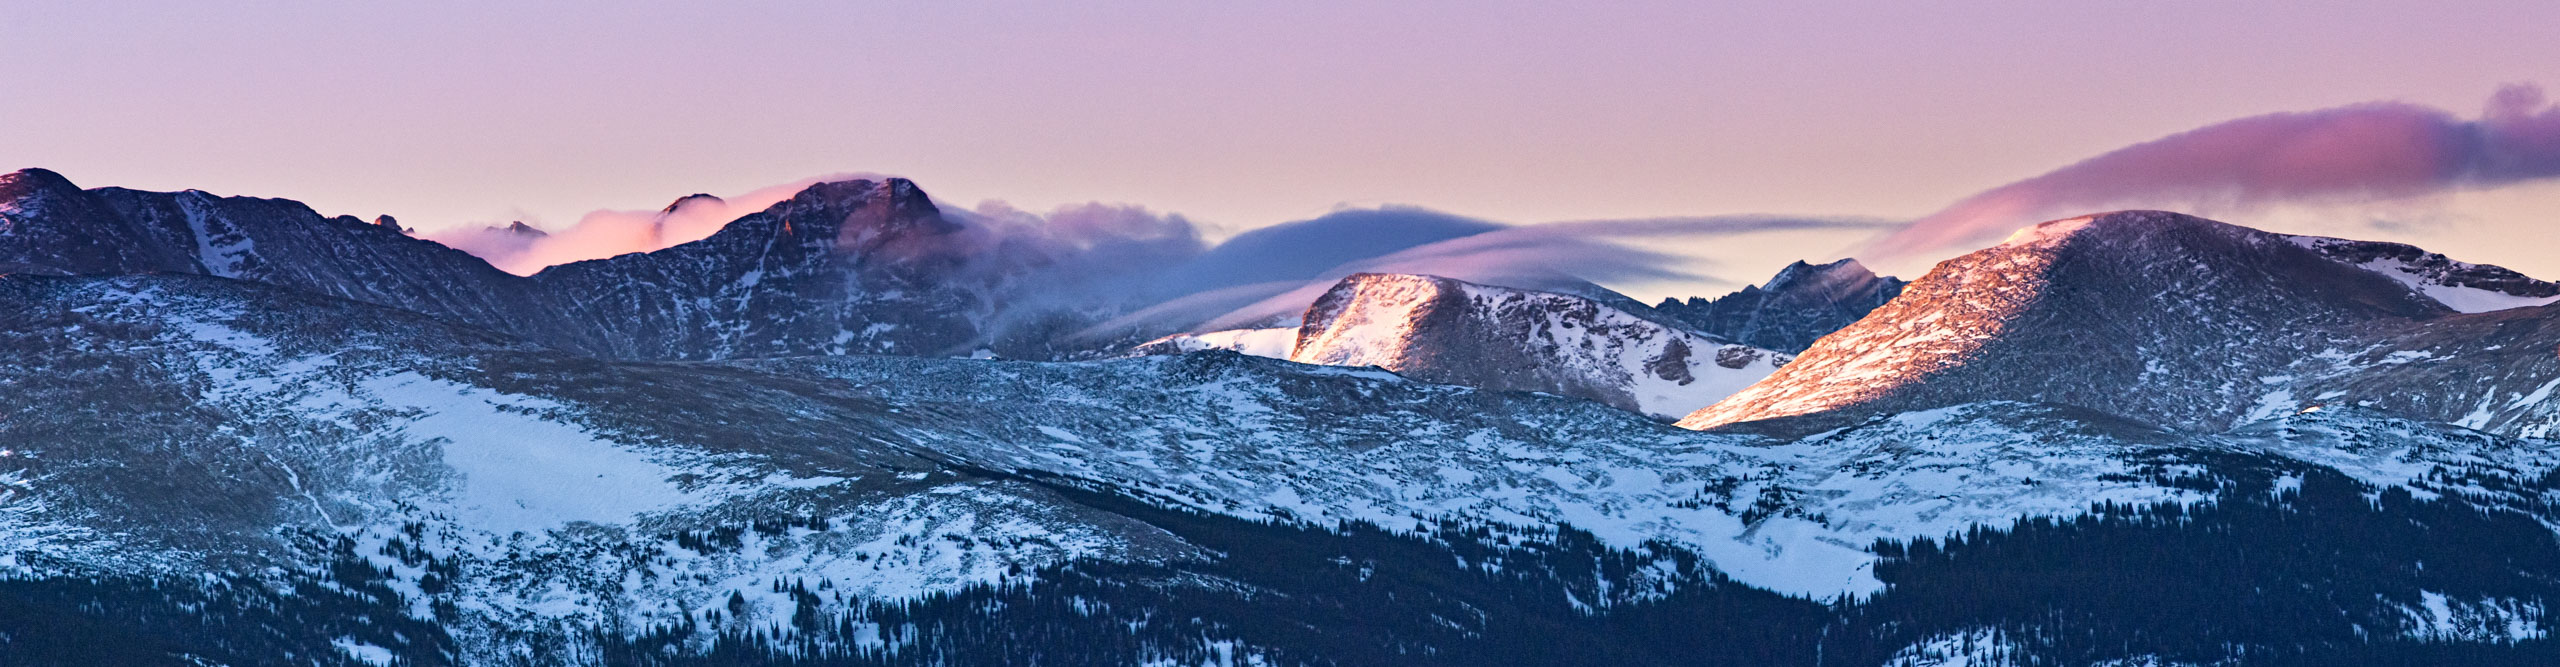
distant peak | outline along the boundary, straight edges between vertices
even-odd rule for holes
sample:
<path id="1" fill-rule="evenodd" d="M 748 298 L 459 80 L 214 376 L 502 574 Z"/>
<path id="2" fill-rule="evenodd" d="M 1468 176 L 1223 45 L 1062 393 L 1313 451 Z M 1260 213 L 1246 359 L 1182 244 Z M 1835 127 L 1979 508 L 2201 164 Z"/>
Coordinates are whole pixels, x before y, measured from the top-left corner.
<path id="1" fill-rule="evenodd" d="M 514 221 L 503 227 L 492 226 L 491 229 L 511 234 L 532 237 L 541 237 L 548 236 L 548 233 L 538 228 L 528 225 L 521 221 Z"/>
<path id="2" fill-rule="evenodd" d="M 779 234 L 802 238 L 832 238 L 836 249 L 874 265 L 903 267 L 918 277 L 949 269 L 964 261 L 962 245 L 941 240 L 964 229 L 960 223 L 945 216 L 923 190 L 904 178 L 861 179 L 816 182 L 759 214 L 734 221 L 721 232 L 755 238 Z"/>
<path id="3" fill-rule="evenodd" d="M 1759 288 L 1768 291 L 1780 291 L 1796 284 L 1810 282 L 1816 284 L 1824 284 L 1838 282 L 1860 282 L 1875 279 L 1876 275 L 1852 258 L 1845 258 L 1830 263 L 1817 265 L 1800 260 L 1794 262 L 1782 269 Z"/>

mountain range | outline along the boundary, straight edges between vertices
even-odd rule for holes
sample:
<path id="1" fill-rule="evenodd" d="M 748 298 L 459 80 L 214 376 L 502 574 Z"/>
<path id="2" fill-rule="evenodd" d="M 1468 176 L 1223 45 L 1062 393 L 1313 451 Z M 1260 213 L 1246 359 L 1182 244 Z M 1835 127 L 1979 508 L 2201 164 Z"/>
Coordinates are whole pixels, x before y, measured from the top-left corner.
<path id="1" fill-rule="evenodd" d="M 963 260 L 949 238 L 959 231 L 915 184 L 899 179 L 819 183 L 772 207 L 731 223 L 707 239 L 657 251 L 560 265 L 519 278 L 465 253 L 349 216 L 326 217 L 290 200 L 214 196 L 200 191 L 161 193 L 109 188 L 81 190 L 50 170 L 30 169 L 0 177 L 0 200 L 8 201 L 0 265 L 18 273 L 70 275 L 184 273 L 251 281 L 408 310 L 524 338 L 556 348 L 611 358 L 698 359 L 807 354 L 967 352 L 980 336 L 987 285 L 952 278 Z"/>
<path id="2" fill-rule="evenodd" d="M 2560 591 L 2560 397 L 2560 285 L 2398 244 L 2276 234 L 2169 212 L 2126 211 L 2048 222 L 1902 283 L 1844 261 L 1797 265 L 1742 293 L 1659 304 L 1404 273 L 1344 276 L 1289 326 L 1182 334 L 1066 360 L 987 358 L 1019 277 L 977 262 L 969 226 L 901 179 L 823 182 L 694 243 L 513 275 L 380 220 L 323 216 L 291 201 L 80 187 L 30 169 L 0 181 L 0 482 L 0 664 L 1503 664 L 1918 665 L 2549 664 L 2560 657 L 2545 620 Z"/>

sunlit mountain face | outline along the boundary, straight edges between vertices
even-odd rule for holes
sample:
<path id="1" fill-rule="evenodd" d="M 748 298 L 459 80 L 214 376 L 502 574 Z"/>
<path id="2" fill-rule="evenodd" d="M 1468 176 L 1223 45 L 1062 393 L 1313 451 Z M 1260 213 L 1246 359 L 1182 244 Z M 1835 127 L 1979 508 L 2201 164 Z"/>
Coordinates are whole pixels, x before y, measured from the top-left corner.
<path id="1" fill-rule="evenodd" d="M 0 183 L 0 652 L 6 664 L 1493 664 L 1928 665 L 2545 664 L 2556 658 L 2545 615 L 2559 583 L 2560 284 L 2402 244 L 2279 234 L 2167 211 L 2116 211 L 2037 224 L 1905 283 L 1848 260 L 1793 264 L 1759 286 L 1652 306 L 1562 274 L 1342 271 L 1373 258 L 1505 245 L 1498 228 L 1404 213 L 1376 217 L 1357 252 L 1301 242 L 1287 228 L 1220 244 L 1124 217 L 1077 232 L 944 209 L 904 178 L 816 182 L 690 242 L 515 274 L 384 220 L 326 216 L 292 200 L 81 187 L 50 171 L 24 170 Z M 1539 244 L 1547 259 L 1591 249 Z"/>

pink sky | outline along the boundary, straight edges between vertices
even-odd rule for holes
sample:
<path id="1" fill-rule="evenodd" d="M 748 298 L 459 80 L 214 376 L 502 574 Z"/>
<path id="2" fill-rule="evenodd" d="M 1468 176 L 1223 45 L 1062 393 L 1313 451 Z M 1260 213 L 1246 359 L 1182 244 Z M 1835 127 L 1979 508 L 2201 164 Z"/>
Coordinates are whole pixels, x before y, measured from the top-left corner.
<path id="1" fill-rule="evenodd" d="M 733 3 L 717 10 L 666 3 L 259 3 L 93 2 L 15 8 L 0 34 L 0 168 L 48 166 L 83 184 L 294 197 L 329 213 L 384 214 L 427 229 L 523 219 L 558 230 L 596 209 L 652 210 L 685 193 L 737 194 L 826 173 L 873 172 L 910 176 L 949 204 L 1001 199 L 1028 211 L 1092 201 L 1135 203 L 1231 232 L 1320 214 L 1341 204 L 1406 203 L 1509 222 L 1760 213 L 1920 218 L 1972 195 L 2131 145 L 2235 118 L 2387 100 L 2473 117 L 2503 84 L 2560 85 L 2560 2 L 2462 3 L 2138 3 L 1482 3 Z M 2236 223 L 2411 242 L 2472 259 L 2560 277 L 2560 187 L 2540 181 L 2336 207 L 2262 210 Z M 1717 261 L 1708 272 L 1755 280 L 1791 259 L 1850 248 L 1856 235 L 1829 231 L 1701 240 L 1679 250 Z M 1929 257 L 1885 269 L 1914 274 Z M 1691 290 L 1652 284 L 1639 295 Z"/>

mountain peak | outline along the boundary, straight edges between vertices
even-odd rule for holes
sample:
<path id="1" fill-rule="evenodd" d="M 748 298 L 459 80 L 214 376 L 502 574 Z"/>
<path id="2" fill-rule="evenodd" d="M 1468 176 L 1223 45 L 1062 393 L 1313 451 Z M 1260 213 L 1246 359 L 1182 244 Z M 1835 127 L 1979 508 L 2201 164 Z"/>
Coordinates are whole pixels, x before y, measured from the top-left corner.
<path id="1" fill-rule="evenodd" d="M 1602 300 L 1571 294 L 1481 285 L 1444 277 L 1416 274 L 1362 273 L 1345 277 L 1309 307 L 1288 358 L 1302 363 L 1381 367 L 1418 380 L 1508 390 L 1540 391 L 1592 399 L 1623 409 L 1669 418 L 1727 395 L 1774 371 L 1787 356 L 1756 348 L 1729 344 L 1617 308 Z M 1261 338 L 1240 332 L 1227 336 L 1240 343 Z"/>
<path id="2" fill-rule="evenodd" d="M 880 180 L 858 179 L 815 183 L 763 212 L 768 224 L 775 227 L 774 232 L 797 235 L 830 235 L 836 240 L 836 248 L 864 258 L 885 253 L 905 259 L 915 259 L 929 249 L 920 247 L 922 240 L 959 232 L 961 225 L 945 217 L 926 193 L 907 178 L 888 178 Z"/>
<path id="3" fill-rule="evenodd" d="M 40 168 L 26 168 L 18 171 L 0 175 L 0 202 L 13 202 L 43 193 L 76 193 L 81 190 L 66 178 L 51 170 Z"/>
<path id="4" fill-rule="evenodd" d="M 1824 412 L 1850 417 L 1867 412 L 1930 408 L 1982 400 L 2017 400 L 2073 405 L 2180 428 L 2212 429 L 2226 426 L 2257 398 L 2255 369 L 2278 368 L 2306 352 L 2334 345 L 2339 333 L 2369 322 L 2432 319 L 2452 310 L 2390 277 L 2325 256 L 2289 237 L 2181 214 L 2158 211 L 2122 211 L 2041 223 L 1999 245 L 1943 262 L 1875 313 L 1819 341 L 1769 379 L 1689 417 L 1683 424 L 1696 427 Z"/>

